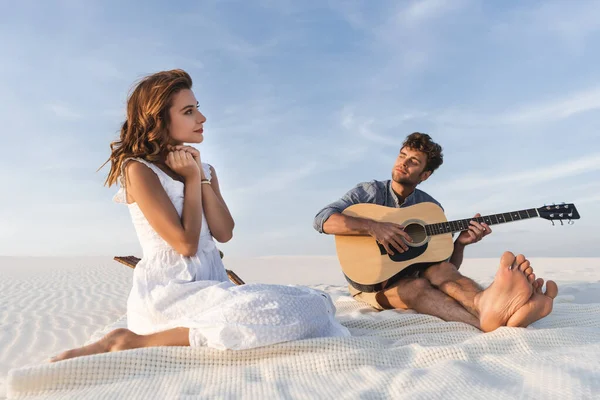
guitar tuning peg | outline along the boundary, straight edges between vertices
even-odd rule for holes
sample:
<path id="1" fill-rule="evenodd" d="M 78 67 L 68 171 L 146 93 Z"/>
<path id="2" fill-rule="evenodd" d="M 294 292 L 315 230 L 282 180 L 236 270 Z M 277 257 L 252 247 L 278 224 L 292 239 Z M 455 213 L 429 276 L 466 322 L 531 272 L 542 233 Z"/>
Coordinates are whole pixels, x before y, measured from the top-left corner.
<path id="1" fill-rule="evenodd" d="M 555 226 L 555 224 L 553 220 L 551 220 L 552 225 Z"/>
<path id="2" fill-rule="evenodd" d="M 564 220 L 560 219 L 561 226 L 564 225 L 563 221 Z"/>
<path id="3" fill-rule="evenodd" d="M 573 220 L 569 220 L 568 223 L 569 225 L 573 225 L 575 222 Z"/>

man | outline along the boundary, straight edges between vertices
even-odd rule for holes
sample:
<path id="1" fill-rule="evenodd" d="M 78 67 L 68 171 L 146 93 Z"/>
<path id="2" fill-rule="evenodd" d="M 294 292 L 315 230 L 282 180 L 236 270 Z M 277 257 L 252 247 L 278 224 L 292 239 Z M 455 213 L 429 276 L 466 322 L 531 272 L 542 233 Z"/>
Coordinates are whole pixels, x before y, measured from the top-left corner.
<path id="1" fill-rule="evenodd" d="M 503 254 L 494 282 L 485 290 L 472 280 L 462 275 L 458 270 L 462 262 L 465 246 L 478 242 L 492 232 L 487 224 L 471 221 L 470 229 L 460 234 L 454 244 L 454 250 L 449 260 L 408 273 L 403 271 L 382 284 L 364 288 L 360 291 L 350 285 L 349 289 L 354 298 L 364 302 L 379 310 L 390 309 L 413 309 L 418 312 L 439 317 L 447 321 L 458 321 L 470 324 L 486 332 L 494 330 L 500 326 L 525 326 L 549 314 L 559 289 L 553 281 L 547 281 L 546 292 L 542 292 L 543 279 L 536 279 L 528 260 L 522 255 L 515 256 L 508 251 Z M 427 179 L 443 162 L 442 148 L 426 134 L 415 132 L 406 138 L 392 170 L 392 180 L 363 182 L 359 184 L 340 199 L 321 210 L 314 219 L 314 228 L 321 233 L 340 235 L 371 235 L 391 254 L 408 250 L 405 240 L 410 241 L 410 236 L 397 224 L 348 216 L 341 213 L 349 206 L 358 203 L 372 203 L 390 207 L 405 207 L 423 202 L 433 202 L 441 206 L 433 197 L 415 187 Z"/>

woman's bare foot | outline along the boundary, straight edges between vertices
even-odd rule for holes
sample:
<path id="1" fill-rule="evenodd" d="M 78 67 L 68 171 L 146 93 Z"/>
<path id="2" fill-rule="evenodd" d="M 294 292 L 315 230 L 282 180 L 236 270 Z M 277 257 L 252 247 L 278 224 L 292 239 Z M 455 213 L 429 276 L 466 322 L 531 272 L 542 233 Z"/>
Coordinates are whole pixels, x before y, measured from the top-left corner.
<path id="1" fill-rule="evenodd" d="M 501 256 L 500 265 L 493 282 L 488 288 L 477 294 L 474 300 L 475 306 L 479 312 L 480 322 L 480 329 L 485 332 L 490 332 L 501 326 L 505 325 L 512 315 L 524 305 L 525 305 L 532 295 L 533 291 L 532 283 L 535 279 L 535 276 L 528 260 L 522 255 L 515 257 L 513 253 L 507 251 Z"/>
<path id="2" fill-rule="evenodd" d="M 550 314 L 553 308 L 553 301 L 558 293 L 558 285 L 553 281 L 548 281 L 546 284 L 546 290 L 544 293 L 542 289 L 544 282 L 543 278 L 539 278 L 533 282 L 534 293 L 529 300 L 511 316 L 507 323 L 507 326 L 512 327 L 527 327 L 532 323 Z"/>
<path id="3" fill-rule="evenodd" d="M 127 329 L 121 328 L 110 332 L 98 341 L 89 345 L 66 351 L 52 358 L 49 362 L 54 362 L 76 357 L 87 355 L 124 350 L 131 349 L 144 346 L 141 340 L 142 336 L 138 335 Z"/>

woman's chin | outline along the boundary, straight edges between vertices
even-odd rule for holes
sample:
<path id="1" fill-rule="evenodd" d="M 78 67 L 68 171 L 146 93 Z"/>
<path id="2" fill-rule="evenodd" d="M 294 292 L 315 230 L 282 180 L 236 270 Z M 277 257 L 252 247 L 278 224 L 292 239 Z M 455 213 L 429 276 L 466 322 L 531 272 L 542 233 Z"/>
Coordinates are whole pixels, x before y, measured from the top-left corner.
<path id="1" fill-rule="evenodd" d="M 198 136 L 190 138 L 187 141 L 186 139 L 186 143 L 189 143 L 198 144 L 203 142 L 204 138 L 201 134 L 198 138 Z"/>

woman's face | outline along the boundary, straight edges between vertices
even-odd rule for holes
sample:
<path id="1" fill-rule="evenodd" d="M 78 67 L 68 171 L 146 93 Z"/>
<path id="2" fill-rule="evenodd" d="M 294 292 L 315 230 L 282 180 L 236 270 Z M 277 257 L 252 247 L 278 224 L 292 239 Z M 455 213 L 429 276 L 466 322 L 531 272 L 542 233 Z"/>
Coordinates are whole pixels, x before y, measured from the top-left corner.
<path id="1" fill-rule="evenodd" d="M 180 91 L 173 96 L 171 109 L 169 109 L 170 123 L 168 128 L 169 134 L 173 144 L 194 143 L 201 143 L 203 140 L 203 125 L 206 120 L 205 116 L 198 110 L 198 103 L 192 91 L 188 89 L 185 89 Z"/>

